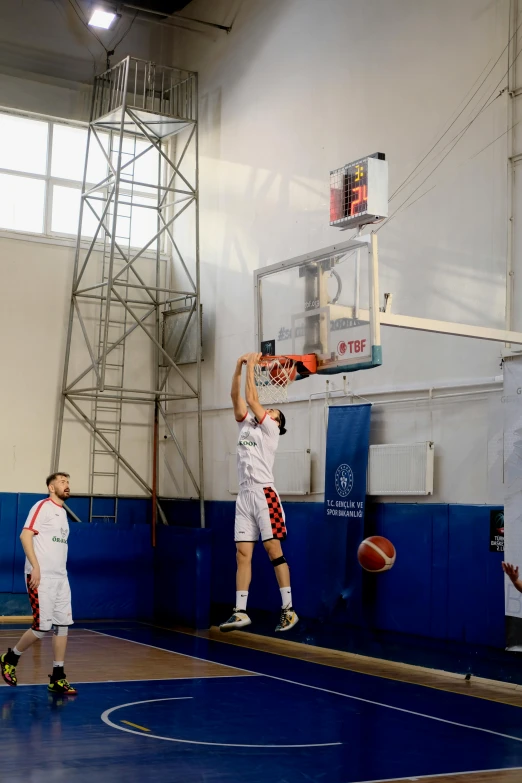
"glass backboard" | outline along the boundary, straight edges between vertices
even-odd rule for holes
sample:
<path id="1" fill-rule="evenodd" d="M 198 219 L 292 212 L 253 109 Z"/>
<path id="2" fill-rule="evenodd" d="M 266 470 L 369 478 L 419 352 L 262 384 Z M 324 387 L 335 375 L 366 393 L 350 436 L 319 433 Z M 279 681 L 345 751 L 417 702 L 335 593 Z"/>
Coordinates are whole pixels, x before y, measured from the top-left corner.
<path id="1" fill-rule="evenodd" d="M 257 343 L 261 351 L 268 346 L 275 355 L 317 354 L 319 373 L 336 373 L 370 368 L 382 364 L 378 299 L 378 263 L 376 234 L 346 241 L 322 250 L 255 270 L 256 331 Z"/>

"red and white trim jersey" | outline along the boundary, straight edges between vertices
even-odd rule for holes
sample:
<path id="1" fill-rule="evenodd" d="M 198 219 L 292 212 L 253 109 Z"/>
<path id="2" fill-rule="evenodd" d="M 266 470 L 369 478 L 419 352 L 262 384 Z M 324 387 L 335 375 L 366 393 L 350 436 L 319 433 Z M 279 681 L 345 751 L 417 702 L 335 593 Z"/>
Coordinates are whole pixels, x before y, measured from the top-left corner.
<path id="1" fill-rule="evenodd" d="M 251 413 L 247 412 L 243 420 L 238 422 L 239 434 L 237 449 L 237 459 L 238 479 L 240 488 L 245 488 L 254 485 L 261 485 L 265 486 L 274 484 L 273 467 L 279 439 L 279 426 L 267 413 L 259 424 Z"/>
<path id="2" fill-rule="evenodd" d="M 42 578 L 64 578 L 67 574 L 66 566 L 67 560 L 69 527 L 66 510 L 62 506 L 54 502 L 50 497 L 37 503 L 31 508 L 23 529 L 34 531 L 33 541 L 34 551 L 39 564 Z M 26 558 L 24 571 L 26 575 L 31 573 L 32 567 L 28 559 Z"/>

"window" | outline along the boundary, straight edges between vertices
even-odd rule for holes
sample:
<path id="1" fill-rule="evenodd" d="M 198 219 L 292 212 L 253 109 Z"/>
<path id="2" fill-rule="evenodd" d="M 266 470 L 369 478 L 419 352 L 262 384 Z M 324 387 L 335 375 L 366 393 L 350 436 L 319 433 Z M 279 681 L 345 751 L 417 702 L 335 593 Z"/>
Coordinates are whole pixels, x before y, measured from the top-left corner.
<path id="1" fill-rule="evenodd" d="M 0 230 L 15 231 L 68 238 L 77 238 L 88 133 L 86 127 L 0 112 Z M 124 138 L 121 152 L 123 169 L 121 180 L 120 199 L 116 229 L 117 242 L 123 250 L 146 245 L 158 231 L 158 217 L 155 209 L 156 193 L 150 186 L 157 185 L 162 172 L 162 162 L 158 151 L 145 140 L 129 136 Z M 108 158 L 115 164 L 119 153 L 119 137 L 99 130 L 96 137 L 92 134 L 86 185 L 92 187 L 102 182 L 108 174 Z M 89 200 L 92 209 L 86 204 L 83 211 L 82 234 L 86 239 L 92 239 L 98 226 L 96 214 L 101 216 L 105 203 L 106 191 L 100 191 Z M 110 208 L 106 218 L 107 228 L 112 228 L 113 216 Z M 105 235 L 103 228 L 98 234 L 97 241 L 103 242 Z M 141 153 L 141 158 L 130 164 L 134 156 Z M 149 249 L 155 250 L 156 242 Z"/>

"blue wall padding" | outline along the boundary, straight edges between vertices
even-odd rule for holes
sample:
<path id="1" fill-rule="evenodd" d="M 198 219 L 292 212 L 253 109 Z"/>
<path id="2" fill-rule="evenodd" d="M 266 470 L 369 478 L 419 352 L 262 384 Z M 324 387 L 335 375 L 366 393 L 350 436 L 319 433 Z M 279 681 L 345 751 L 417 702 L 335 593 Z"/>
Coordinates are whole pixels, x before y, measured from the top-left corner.
<path id="1" fill-rule="evenodd" d="M 27 616 L 31 614 L 31 610 L 29 600 L 27 594 L 9 593 L 0 593 L 0 616 L 12 617 L 13 616 Z"/>
<path id="2" fill-rule="evenodd" d="M 116 506 L 116 499 L 113 497 L 101 497 L 93 497 L 92 504 L 92 515 L 99 521 L 114 521 Z"/>
<path id="3" fill-rule="evenodd" d="M 132 525 L 143 524 L 150 524 L 152 515 L 152 501 L 149 499 L 125 498 L 118 499 L 118 524 L 124 523 Z"/>
<path id="4" fill-rule="evenodd" d="M 151 500 L 138 498 L 119 498 L 118 503 L 118 524 L 130 526 L 137 524 L 150 524 L 151 516 Z M 75 515 L 79 518 L 81 522 L 89 522 L 90 514 L 90 497 L 72 497 L 67 501 L 67 505 Z M 114 524 L 114 520 L 110 518 L 114 513 L 114 498 L 105 498 L 95 497 L 93 500 L 93 515 L 109 515 L 104 519 L 96 520 L 101 522 L 106 521 Z"/>
<path id="5" fill-rule="evenodd" d="M 306 617 L 328 616 L 339 603 L 360 614 L 361 575 L 360 568 L 355 569 L 356 548 L 361 538 L 362 521 L 356 520 L 349 525 L 340 518 L 330 518 L 325 525 L 322 503 L 284 503 L 289 536 L 283 543 L 283 549 L 291 571 L 292 592 L 299 604 L 299 610 Z M 229 502 L 213 502 L 207 504 L 207 524 L 214 532 L 212 566 L 212 602 L 233 604 L 235 596 L 234 504 Z M 249 594 L 249 606 L 258 609 L 278 610 L 280 606 L 280 595 L 273 569 L 262 545 L 258 544 L 255 548 L 253 562 L 253 578 Z M 347 567 L 350 572 L 350 582 L 346 581 Z"/>
<path id="6" fill-rule="evenodd" d="M 440 613 L 446 611 L 445 595 L 440 602 L 434 582 L 440 582 L 440 572 L 436 578 L 433 571 L 434 552 L 433 539 L 435 530 L 447 538 L 447 506 L 406 504 L 377 506 L 374 530 L 370 532 L 393 540 L 397 553 L 397 559 L 392 571 L 377 576 L 365 575 L 366 582 L 375 581 L 377 588 L 374 602 L 371 608 L 373 612 L 373 626 L 382 630 L 399 631 L 422 636 L 437 636 L 434 625 L 444 632 Z M 440 557 L 436 558 L 440 569 Z M 444 564 L 447 571 L 447 556 Z"/>
<path id="7" fill-rule="evenodd" d="M 67 505 L 75 515 L 79 518 L 81 522 L 88 522 L 89 518 L 90 498 L 86 497 L 72 497 L 67 501 Z"/>
<path id="8" fill-rule="evenodd" d="M 199 501 L 191 500 L 176 500 L 161 498 L 160 503 L 169 524 L 170 525 L 198 528 L 200 527 L 200 514 Z M 210 501 L 205 504 L 207 513 L 213 508 L 215 504 L 219 504 L 221 501 Z"/>
<path id="9" fill-rule="evenodd" d="M 16 522 L 18 501 L 18 495 L 13 493 L 0 493 L 0 539 L 2 542 L 0 549 L 0 592 L 13 592 L 14 565 L 14 560 L 17 532 Z"/>
<path id="10" fill-rule="evenodd" d="M 154 566 L 154 608 L 156 616 L 161 620 L 196 628 L 208 628 L 210 612 L 211 564 L 212 530 L 158 526 Z"/>
<path id="11" fill-rule="evenodd" d="M 106 523 L 79 524 L 72 522 L 70 526 L 68 569 L 73 599 L 73 611 L 76 618 L 144 618 L 153 616 L 153 550 L 150 543 L 150 529 L 142 524 L 128 528 Z"/>
<path id="12" fill-rule="evenodd" d="M 150 527 L 143 525 L 105 523 L 81 524 L 70 521 L 68 569 L 73 597 L 73 613 L 78 618 L 144 618 L 153 616 L 153 552 L 150 542 Z M 33 494 L 11 495 L 3 492 L 0 496 L 0 532 L 5 545 L 1 550 L 0 593 L 26 594 L 26 589 L 23 571 L 25 558 L 19 537 L 31 507 L 46 496 Z M 81 518 L 88 519 L 89 498 L 72 498 L 70 502 L 72 510 Z"/>
<path id="13" fill-rule="evenodd" d="M 171 621 L 195 627 L 208 627 L 210 600 L 211 532 L 207 530 L 158 527 L 158 547 L 153 551 L 150 540 L 151 501 L 146 499 L 122 498 L 118 501 L 118 524 L 109 518 L 89 524 L 90 497 L 73 497 L 67 503 L 82 522 L 70 522 L 68 569 L 73 597 L 73 614 L 77 619 L 106 618 L 152 618 L 154 614 L 154 583 L 156 574 L 159 613 Z M 4 543 L 0 550 L 0 614 L 12 612 L 23 603 L 24 613 L 29 613 L 23 569 L 25 558 L 19 537 L 32 506 L 47 496 L 40 494 L 18 494 L 0 493 L 0 534 Z M 114 498 L 93 498 L 93 512 L 108 516 L 114 513 Z M 180 521 L 186 516 L 170 503 L 170 514 Z M 181 509 L 190 509 L 190 518 L 196 519 L 197 515 L 191 504 L 180 503 Z"/>
<path id="14" fill-rule="evenodd" d="M 374 629 L 502 647 L 504 643 L 504 582 L 501 567 L 503 553 L 489 552 L 489 507 L 434 504 L 368 504 L 364 526 L 357 520 L 342 521 L 324 517 L 322 504 L 287 502 L 285 506 L 289 535 L 283 546 L 290 566 L 294 606 L 303 616 Z M 233 604 L 235 595 L 235 563 L 233 538 L 234 502 L 212 502 L 207 504 L 207 524 L 214 531 L 212 574 L 212 602 Z M 362 538 L 371 534 L 384 536 L 392 540 L 397 550 L 397 564 L 388 572 L 374 576 L 363 572 L 357 561 L 357 547 Z M 254 554 L 252 582 L 248 605 L 255 609 L 278 611 L 279 593 L 272 569 L 262 548 L 259 544 Z"/>
<path id="15" fill-rule="evenodd" d="M 330 623 L 504 648 L 504 583 L 501 567 L 503 553 L 489 552 L 489 507 L 414 503 L 367 504 L 365 521 L 325 518 L 322 503 L 285 502 L 289 536 L 283 547 L 290 566 L 295 607 L 301 615 Z M 161 501 L 172 527 L 158 526 L 158 545 L 154 553 L 150 545 L 150 500 L 127 498 L 119 499 L 119 520 L 88 524 L 90 498 L 71 498 L 69 504 L 83 524 L 71 523 L 69 566 L 76 618 L 145 618 L 153 616 L 197 628 L 207 626 L 209 603 L 234 605 L 235 589 L 234 501 L 210 501 L 206 503 L 207 530 L 199 530 L 199 507 L 196 501 Z M 24 598 L 23 553 L 18 537 L 32 505 L 45 495 L 0 493 L 0 595 L 0 609 Z M 391 571 L 378 575 L 365 574 L 356 561 L 357 547 L 362 538 L 375 533 L 390 538 L 397 548 L 397 562 Z M 273 570 L 261 545 L 256 546 L 249 607 L 278 612 L 280 596 Z M 112 499 L 95 500 L 95 507 L 108 514 Z"/>
<path id="16" fill-rule="evenodd" d="M 490 528 L 490 509 L 486 507 L 449 506 L 449 551 L 448 574 L 449 593 L 448 612 L 448 638 L 474 643 L 504 646 L 505 633 L 504 626 L 504 612 L 499 610 L 500 606 L 504 607 L 504 580 L 501 569 L 501 563 L 504 558 L 503 553 L 489 552 Z M 463 623 L 460 613 L 466 619 Z M 470 507 L 472 513 L 467 512 Z"/>

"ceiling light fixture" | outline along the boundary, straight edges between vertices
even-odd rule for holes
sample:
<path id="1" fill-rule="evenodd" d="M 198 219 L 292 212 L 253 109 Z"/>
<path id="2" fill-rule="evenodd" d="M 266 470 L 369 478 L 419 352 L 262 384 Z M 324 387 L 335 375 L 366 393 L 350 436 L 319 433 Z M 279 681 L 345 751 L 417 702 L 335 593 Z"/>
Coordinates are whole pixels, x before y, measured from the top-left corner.
<path id="1" fill-rule="evenodd" d="M 100 6 L 96 6 L 94 9 L 88 24 L 90 26 L 105 29 L 110 29 L 119 16 L 116 12 Z"/>

